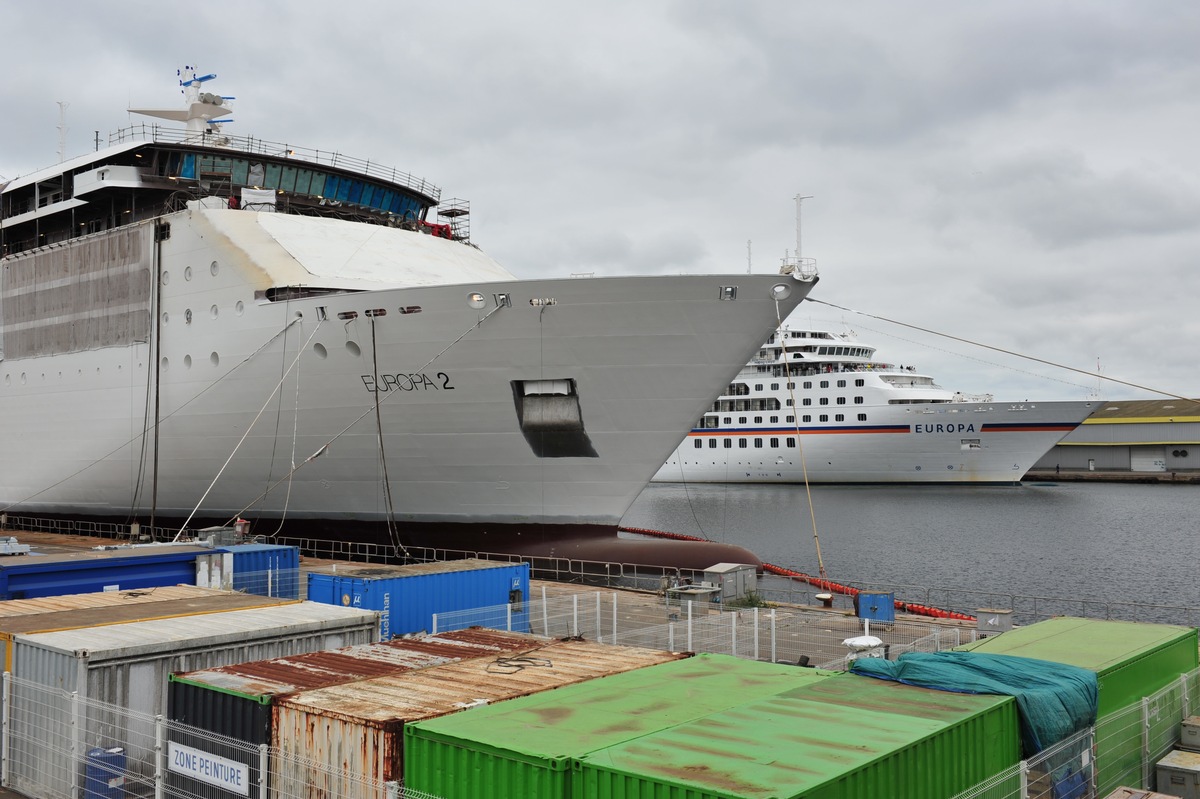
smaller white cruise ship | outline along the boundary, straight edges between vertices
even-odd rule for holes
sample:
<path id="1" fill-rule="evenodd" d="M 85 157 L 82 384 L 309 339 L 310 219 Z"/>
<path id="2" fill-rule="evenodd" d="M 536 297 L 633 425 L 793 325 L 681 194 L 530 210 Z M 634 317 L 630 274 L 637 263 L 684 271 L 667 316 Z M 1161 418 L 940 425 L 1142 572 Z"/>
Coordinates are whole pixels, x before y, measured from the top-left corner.
<path id="1" fill-rule="evenodd" d="M 1010 484 L 1019 482 L 1036 461 L 1077 426 L 1098 406 L 1089 401 L 995 402 L 991 395 L 967 396 L 944 389 L 914 367 L 877 361 L 874 348 L 861 343 L 852 334 L 781 327 L 725 390 L 652 480 L 656 482 L 796 483 L 945 483 Z"/>

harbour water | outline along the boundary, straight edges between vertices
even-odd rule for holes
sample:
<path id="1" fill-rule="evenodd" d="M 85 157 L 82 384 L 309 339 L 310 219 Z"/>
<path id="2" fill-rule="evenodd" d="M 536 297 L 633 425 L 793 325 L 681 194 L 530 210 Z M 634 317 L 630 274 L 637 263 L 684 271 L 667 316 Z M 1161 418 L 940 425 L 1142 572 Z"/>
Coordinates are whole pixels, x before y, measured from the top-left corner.
<path id="1" fill-rule="evenodd" d="M 1015 596 L 1072 600 L 1056 612 L 1048 602 L 1040 602 L 1039 613 L 1077 613 L 1075 599 L 1107 605 L 1131 605 L 1197 609 L 1189 614 L 1169 611 L 1136 615 L 1166 617 L 1179 623 L 1197 623 L 1200 600 L 1200 485 L 1047 482 L 995 487 L 943 486 L 846 486 L 675 484 L 650 484 L 623 519 L 623 525 L 694 535 L 747 547 L 764 561 L 816 576 L 819 572 L 817 545 L 829 579 L 869 590 L 890 591 L 909 601 L 948 601 L 962 611 L 975 607 L 1005 607 L 1004 599 Z"/>

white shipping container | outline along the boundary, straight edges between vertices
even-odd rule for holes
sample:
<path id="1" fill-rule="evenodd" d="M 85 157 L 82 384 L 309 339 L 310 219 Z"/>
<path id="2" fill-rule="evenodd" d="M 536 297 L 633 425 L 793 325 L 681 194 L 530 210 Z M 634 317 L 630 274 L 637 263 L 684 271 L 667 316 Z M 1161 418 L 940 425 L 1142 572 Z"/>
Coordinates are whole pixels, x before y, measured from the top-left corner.
<path id="1" fill-rule="evenodd" d="M 154 715 L 165 715 L 168 675 L 176 671 L 192 671 L 379 641 L 378 612 L 301 601 L 273 607 L 223 612 L 187 618 L 161 619 L 91 628 L 13 636 L 12 643 L 12 673 L 18 678 L 53 687 L 63 697 L 58 707 L 47 707 L 45 698 L 15 685 L 8 710 L 12 746 L 5 764 L 11 786 L 30 795 L 43 795 L 47 774 L 74 775 L 78 769 L 79 754 L 95 747 L 124 747 L 128 772 L 149 775 L 153 772 Z M 75 796 L 77 775 L 54 787 L 56 795 Z M 113 704 L 112 713 L 95 709 L 94 702 Z"/>

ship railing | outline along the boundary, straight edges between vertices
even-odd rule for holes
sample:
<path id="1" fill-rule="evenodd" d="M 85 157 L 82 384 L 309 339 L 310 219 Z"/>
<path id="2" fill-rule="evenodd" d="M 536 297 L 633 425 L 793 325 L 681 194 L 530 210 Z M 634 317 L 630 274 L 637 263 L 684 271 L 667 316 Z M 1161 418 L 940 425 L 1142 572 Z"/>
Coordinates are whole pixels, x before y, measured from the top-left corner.
<path id="1" fill-rule="evenodd" d="M 406 187 L 439 201 L 441 189 L 424 179 L 382 164 L 346 155 L 340 152 L 300 147 L 296 145 L 244 136 L 231 135 L 224 133 L 201 133 L 149 123 L 143 123 L 120 129 L 109 135 L 109 146 L 138 141 L 172 144 L 183 144 L 224 149 L 324 166 L 373 177 Z"/>

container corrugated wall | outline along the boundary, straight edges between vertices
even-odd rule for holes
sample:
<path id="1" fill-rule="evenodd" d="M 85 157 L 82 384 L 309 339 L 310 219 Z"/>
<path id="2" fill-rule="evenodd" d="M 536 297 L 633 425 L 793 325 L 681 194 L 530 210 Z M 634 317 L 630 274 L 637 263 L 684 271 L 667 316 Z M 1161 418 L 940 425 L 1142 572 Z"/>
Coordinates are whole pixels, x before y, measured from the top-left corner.
<path id="1" fill-rule="evenodd" d="M 199 555 L 212 553 L 211 548 L 196 546 L 174 546 L 164 545 L 68 553 L 70 554 L 29 557 L 0 562 L 0 600 L 17 599 L 114 590 L 123 590 L 195 583 L 195 561 Z"/>
<path id="2" fill-rule="evenodd" d="M 473 657 L 507 655 L 545 644 L 548 639 L 500 631 L 477 628 L 418 638 L 402 639 L 238 664 L 171 676 L 168 694 L 168 719 L 203 731 L 199 734 L 173 725 L 168 735 L 171 742 L 245 765 L 252 786 L 258 784 L 258 757 L 246 755 L 245 750 L 223 744 L 219 737 L 230 737 L 257 745 L 272 743 L 272 700 L 277 696 L 379 676 L 404 673 Z M 167 789 L 209 799 L 241 799 L 239 794 L 200 782 L 188 776 L 169 771 Z"/>
<path id="3" fill-rule="evenodd" d="M 831 678 L 832 672 L 744 660 L 725 655 L 703 654 L 691 658 L 652 666 L 472 710 L 469 714 L 457 714 L 409 724 L 405 733 L 405 786 L 438 796 L 468 797 L 519 796 L 525 799 L 559 798 L 571 795 L 572 759 L 755 699 L 789 692 L 806 684 Z"/>
<path id="4" fill-rule="evenodd" d="M 301 592 L 299 547 L 267 544 L 240 544 L 222 547 L 223 550 L 233 553 L 233 590 L 284 598 L 299 599 Z"/>
<path id="5" fill-rule="evenodd" d="M 891 799 L 922 799 L 954 795 L 1019 762 L 1019 722 L 1014 698 L 956 694 L 896 684 L 886 692 L 905 698 L 897 704 L 884 700 L 870 678 L 844 675 L 861 682 L 845 684 L 840 702 L 822 688 L 834 678 L 781 695 L 760 700 L 590 754 L 573 762 L 572 796 L 634 799 L 726 799 L 777 797 L 781 799 L 830 799 L 849 797 L 887 797 Z M 857 687 L 865 690 L 856 702 L 852 698 Z"/>
<path id="6" fill-rule="evenodd" d="M 402 779 L 403 728 L 406 723 L 431 718 L 513 698 L 684 658 L 684 654 L 579 641 L 538 642 L 520 656 L 475 658 L 406 674 L 359 682 L 282 697 L 275 702 L 275 745 L 284 757 L 278 787 L 279 795 L 336 795 L 343 799 L 377 799 L 366 785 L 330 784 L 324 769 L 307 767 L 293 755 L 311 759 L 322 765 L 342 768 L 378 783 Z"/>
<path id="7" fill-rule="evenodd" d="M 13 671 L 11 641 L 15 635 L 88 628 L 158 619 L 188 617 L 253 608 L 272 607 L 296 602 L 214 589 L 190 588 L 191 595 L 169 587 L 130 592 L 73 595 L 77 597 L 98 599 L 93 607 L 82 601 L 73 609 L 54 610 L 41 613 L 31 612 L 7 616 L 0 615 L 0 657 L 4 670 Z M 101 601 L 101 597 L 128 597 L 130 601 L 120 604 Z M 12 600 L 12 602 L 37 602 L 41 600 Z M 151 596 L 161 596 L 160 601 L 150 601 Z M 8 602 L 0 602 L 0 612 Z"/>
<path id="8" fill-rule="evenodd" d="M 1096 741 L 1097 779 L 1099 784 L 1140 784 L 1143 725 L 1115 722 L 1105 728 L 1104 719 L 1140 702 L 1200 665 L 1200 651 L 1196 628 L 1168 625 L 1067 617 L 1058 617 L 1008 631 L 958 648 L 966 650 L 1031 658 L 1072 665 L 1095 672 L 1098 680 L 1098 726 L 1102 731 Z"/>
<path id="9" fill-rule="evenodd" d="M 33 755 L 63 757 L 60 773 L 69 773 L 69 755 L 51 742 L 76 737 L 90 745 L 125 746 L 130 763 L 147 763 L 153 751 L 138 747 L 135 742 L 153 741 L 152 724 L 138 719 L 166 713 L 166 695 L 169 673 L 376 641 L 379 624 L 375 613 L 305 602 L 210 614 L 189 619 L 154 620 L 88 629 L 14 636 L 12 642 L 14 675 L 54 687 L 65 696 L 77 691 L 79 698 L 110 703 L 134 711 L 125 730 L 113 717 L 101 730 L 70 729 L 71 713 L 68 706 L 53 714 L 17 689 L 11 695 L 11 725 L 22 725 L 13 744 L 31 751 L 13 753 L 9 768 L 14 787 L 21 790 L 25 765 L 38 763 Z M 29 774 L 30 786 L 39 784 Z M 93 740 L 102 734 L 107 740 Z"/>
<path id="10" fill-rule="evenodd" d="M 342 564 L 311 570 L 307 576 L 307 598 L 312 601 L 376 610 L 382 613 L 381 638 L 433 630 L 432 619 L 434 614 L 515 603 L 523 609 L 513 614 L 513 631 L 528 632 L 529 565 L 525 563 L 500 563 L 478 559 L 461 560 L 396 566 L 367 566 Z"/>
<path id="11" fill-rule="evenodd" d="M 1118 710 L 1156 692 L 1187 672 L 1200 666 L 1197 628 L 1168 625 L 1067 617 L 1058 617 L 1008 631 L 958 648 L 964 650 L 1019 656 L 1072 665 L 1096 672 L 1099 684 L 1099 717 Z"/>

